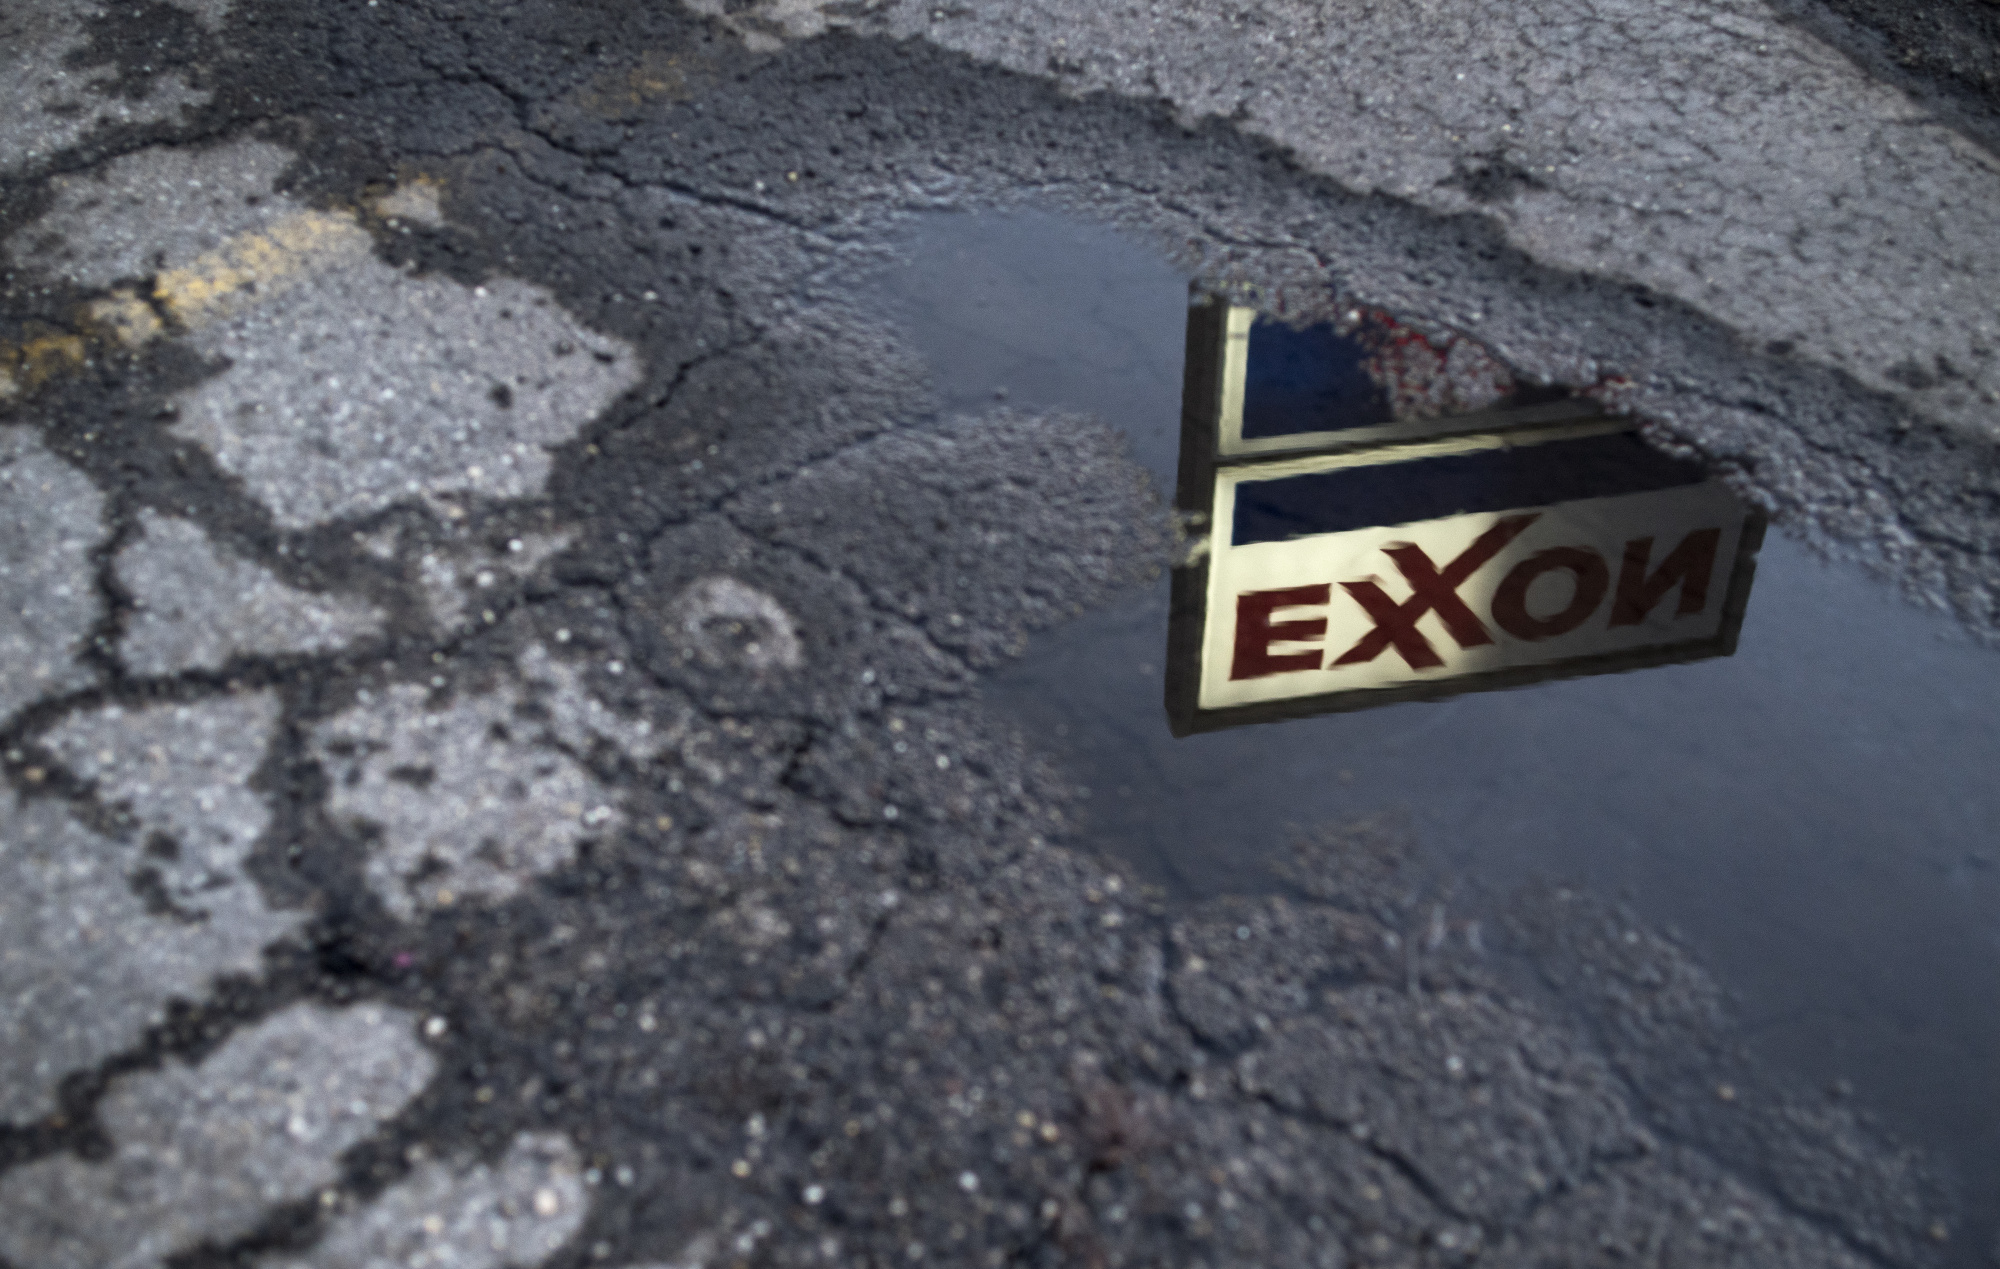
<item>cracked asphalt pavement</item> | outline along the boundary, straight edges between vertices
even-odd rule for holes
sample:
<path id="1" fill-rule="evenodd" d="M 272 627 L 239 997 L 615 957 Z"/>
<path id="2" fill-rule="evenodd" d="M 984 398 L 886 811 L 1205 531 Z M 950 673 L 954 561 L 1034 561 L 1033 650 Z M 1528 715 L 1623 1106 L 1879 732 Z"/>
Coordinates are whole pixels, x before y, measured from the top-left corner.
<path id="1" fill-rule="evenodd" d="M 1512 935 L 1544 968 L 1525 983 L 1432 902 L 1394 823 L 1320 825 L 1256 892 L 1170 904 L 1076 831 L 1074 776 L 981 703 L 980 675 L 1167 566 L 1175 540 L 1163 499 L 1115 429 L 1074 412 L 941 411 L 921 355 L 857 286 L 914 213 L 1032 205 L 1111 225 L 1202 279 L 1297 315 L 1360 302 L 1452 330 L 1522 383 L 1561 384 L 1641 417 L 1655 442 L 1704 457 L 1786 526 L 1875 566 L 1985 638 L 2000 632 L 2000 172 L 1992 5 L 1939 6 L 1929 27 L 1867 0 L 1355 4 L 628 0 L 10 0 L 0 24 L 0 1262 L 12 1269 L 255 1266 L 1189 1265 L 1852 1266 L 2000 1263 L 1994 1222 L 1848 1102 L 1760 1075 L 1737 1053 L 1715 985 L 1673 940 L 1580 892 L 1522 903 Z"/>

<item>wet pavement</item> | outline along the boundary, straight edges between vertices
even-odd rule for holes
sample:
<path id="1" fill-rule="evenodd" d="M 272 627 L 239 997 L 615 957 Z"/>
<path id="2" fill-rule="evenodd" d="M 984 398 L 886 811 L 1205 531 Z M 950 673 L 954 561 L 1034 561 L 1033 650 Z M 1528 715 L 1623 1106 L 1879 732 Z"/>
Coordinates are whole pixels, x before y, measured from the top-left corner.
<path id="1" fill-rule="evenodd" d="M 1994 185 L 1979 68 L 1938 45 L 1886 67 L 1840 12 L 1687 3 L 1605 22 L 1553 6 L 1353 16 L 1289 2 L 1129 16 L 1072 4 L 300 5 L 287 0 L 34 1 L 0 26 L 0 1265 L 30 1267 L 970 1265 L 1979 1265 L 1993 1250 L 1990 801 L 1983 787 L 2000 527 L 1992 518 Z M 1166 508 L 1189 277 L 1304 315 L 1350 300 L 1450 327 L 1519 377 L 1638 411 L 1657 443 L 1706 457 L 1779 518 L 1896 573 L 1947 625 L 1775 539 L 1737 659 L 1171 742 L 1160 703 L 1161 577 L 1177 544 Z"/>
<path id="2" fill-rule="evenodd" d="M 994 675 L 985 697 L 1066 760 L 1088 791 L 1080 811 L 1081 836 L 1184 900 L 1282 889 L 1270 867 L 1290 837 L 1317 824 L 1391 815 L 1410 827 L 1447 920 L 1480 923 L 1495 951 L 1508 951 L 1510 911 L 1527 893 L 1571 886 L 1618 900 L 1650 925 L 1670 931 L 1731 997 L 1732 1036 L 1798 1086 L 1846 1089 L 1956 1170 L 1970 1211 L 2000 1206 L 2000 1016 L 2000 789 L 1990 779 L 2000 707 L 2000 658 L 1948 618 L 1913 609 L 1885 581 L 1778 536 L 1766 543 L 1740 649 L 1728 659 L 1174 739 L 1162 708 L 1167 593 L 1158 585 L 1038 639 L 1031 653 Z M 899 262 L 873 277 L 882 303 L 927 355 L 944 399 L 964 410 L 1001 395 L 1024 406 L 1086 408 L 1122 428 L 1159 486 L 1171 487 L 1178 446 L 1185 276 L 1110 228 L 1032 211 L 925 217 L 902 230 Z M 1535 951 L 1513 947 L 1520 969 L 1534 975 Z"/>

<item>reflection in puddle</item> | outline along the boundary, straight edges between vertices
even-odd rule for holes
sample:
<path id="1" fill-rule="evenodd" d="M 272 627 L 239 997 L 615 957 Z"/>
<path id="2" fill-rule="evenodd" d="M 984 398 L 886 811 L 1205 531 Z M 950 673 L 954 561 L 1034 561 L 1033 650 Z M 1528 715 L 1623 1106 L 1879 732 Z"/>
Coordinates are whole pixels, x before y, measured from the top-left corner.
<path id="1" fill-rule="evenodd" d="M 1763 547 L 1756 594 L 1734 658 L 1173 739 L 1162 707 L 1167 585 L 1038 637 L 1026 659 L 998 673 L 986 694 L 1066 757 L 1090 789 L 1087 835 L 1185 896 L 1243 890 L 1286 837 L 1286 827 L 1401 809 L 1416 828 L 1429 863 L 1465 907 L 1495 909 L 1517 888 L 1557 879 L 1622 899 L 1650 923 L 1673 930 L 1733 995 L 1752 1051 L 1814 1085 L 1850 1079 L 1862 1104 L 1959 1171 L 1973 1249 L 1992 1246 L 2000 1167 L 2000 783 L 1992 780 L 2000 702 L 2000 656 L 1972 645 L 1949 621 L 1909 609 L 1855 569 L 1824 563 L 1776 532 Z M 1015 405 L 1089 410 L 1125 428 L 1161 490 L 1174 488 L 1187 279 L 1109 231 L 1039 215 L 941 217 L 919 223 L 878 286 L 931 362 L 947 411 L 986 409 L 1002 393 Z"/>
<path id="2" fill-rule="evenodd" d="M 1205 348 L 1214 365 L 1198 370 L 1199 392 L 1211 392 L 1218 453 L 1234 458 L 1484 430 L 1488 426 L 1595 416 L 1596 405 L 1561 388 L 1522 383 L 1474 341 L 1440 327 L 1417 328 L 1377 309 L 1354 308 L 1325 319 L 1292 322 L 1233 304 L 1191 311 L 1190 338 Z"/>
<path id="3" fill-rule="evenodd" d="M 1356 404 L 1359 393 L 1316 390 L 1322 378 L 1398 386 L 1399 374 L 1327 323 L 1295 330 L 1217 298 L 1191 304 L 1175 509 L 1189 540 L 1174 569 L 1165 698 L 1175 735 L 1728 654 L 1733 649 L 1765 525 L 1698 463 L 1663 454 L 1586 400 L 1565 403 L 1577 416 L 1552 425 L 1547 406 L 1437 414 L 1405 408 L 1387 423 Z M 1316 333 L 1331 376 L 1316 376 L 1303 339 Z M 1411 334 L 1408 345 L 1432 348 L 1432 340 Z M 1252 437 L 1253 406 L 1266 406 Z"/>

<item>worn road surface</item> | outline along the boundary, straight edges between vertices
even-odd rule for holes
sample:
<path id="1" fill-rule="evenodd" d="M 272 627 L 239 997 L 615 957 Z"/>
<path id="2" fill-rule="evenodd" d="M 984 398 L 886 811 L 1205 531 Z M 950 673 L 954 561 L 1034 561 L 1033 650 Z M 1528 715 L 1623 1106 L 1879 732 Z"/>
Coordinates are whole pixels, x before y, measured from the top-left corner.
<path id="1" fill-rule="evenodd" d="M 678 1269 L 719 1265 L 1884 1266 L 2000 1263 L 1993 1217 L 1841 1094 L 1762 1076 L 1736 1049 L 1721 992 L 1676 941 L 1577 890 L 1521 904 L 1512 937 L 1539 960 L 1533 983 L 1492 962 L 1478 930 L 1437 917 L 1395 823 L 1329 824 L 1290 845 L 1279 874 L 1234 896 L 1168 901 L 1074 830 L 1075 773 L 982 702 L 980 683 L 1045 630 L 1157 578 L 1175 544 L 1158 486 L 1104 421 L 1066 411 L 942 410 L 921 354 L 853 293 L 912 213 L 1035 205 L 1111 226 L 1203 279 L 1294 315 L 1374 304 L 1483 346 L 1522 383 L 1560 383 L 1642 416 L 1657 443 L 1701 454 L 1797 533 L 1868 562 L 1984 639 L 2000 633 L 2000 9 L 1712 0 L 1230 4 L 848 0 L 3 0 L 0 53 L 0 1263 L 15 1269 L 410 1266 Z"/>

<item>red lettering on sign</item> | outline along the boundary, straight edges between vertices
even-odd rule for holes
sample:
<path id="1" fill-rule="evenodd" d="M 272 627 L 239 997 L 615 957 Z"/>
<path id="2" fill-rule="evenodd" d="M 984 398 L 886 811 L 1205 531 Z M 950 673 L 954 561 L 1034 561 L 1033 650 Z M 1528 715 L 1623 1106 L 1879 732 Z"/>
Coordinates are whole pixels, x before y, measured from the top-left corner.
<path id="1" fill-rule="evenodd" d="M 1412 669 L 1435 668 L 1443 663 L 1415 622 L 1433 609 L 1461 648 L 1491 644 L 1492 637 L 1456 592 L 1458 587 L 1538 518 L 1538 513 L 1502 518 L 1441 570 L 1415 544 L 1401 543 L 1384 549 L 1413 588 L 1413 595 L 1398 606 L 1373 580 L 1341 584 L 1377 624 L 1333 664 L 1342 665 L 1370 662 L 1392 644 Z"/>
<path id="2" fill-rule="evenodd" d="M 1640 624 L 1668 591 L 1678 584 L 1682 588 L 1675 616 L 1699 613 L 1704 607 L 1721 535 L 1720 527 L 1691 531 L 1663 560 L 1650 577 L 1646 573 L 1654 540 L 1651 536 L 1631 540 L 1626 545 L 1609 625 L 1615 627 Z"/>
<path id="3" fill-rule="evenodd" d="M 1496 623 L 1508 633 L 1523 640 L 1533 641 L 1566 634 L 1580 626 L 1596 611 L 1610 584 L 1607 564 L 1597 552 L 1583 547 L 1561 547 L 1543 550 L 1516 565 L 1501 582 L 1494 595 L 1491 612 Z M 1547 617 L 1536 617 L 1527 610 L 1526 595 L 1533 582 L 1546 573 L 1567 569 L 1573 576 L 1573 589 L 1570 601 L 1562 610 Z"/>
<path id="4" fill-rule="evenodd" d="M 1239 594 L 1230 680 L 1253 679 L 1281 673 L 1320 668 L 1323 654 L 1316 651 L 1272 656 L 1270 646 L 1280 642 L 1316 642 L 1324 638 L 1327 626 L 1326 618 L 1282 622 L 1274 625 L 1269 621 L 1274 609 L 1321 605 L 1329 602 L 1331 585 L 1323 584 Z"/>

